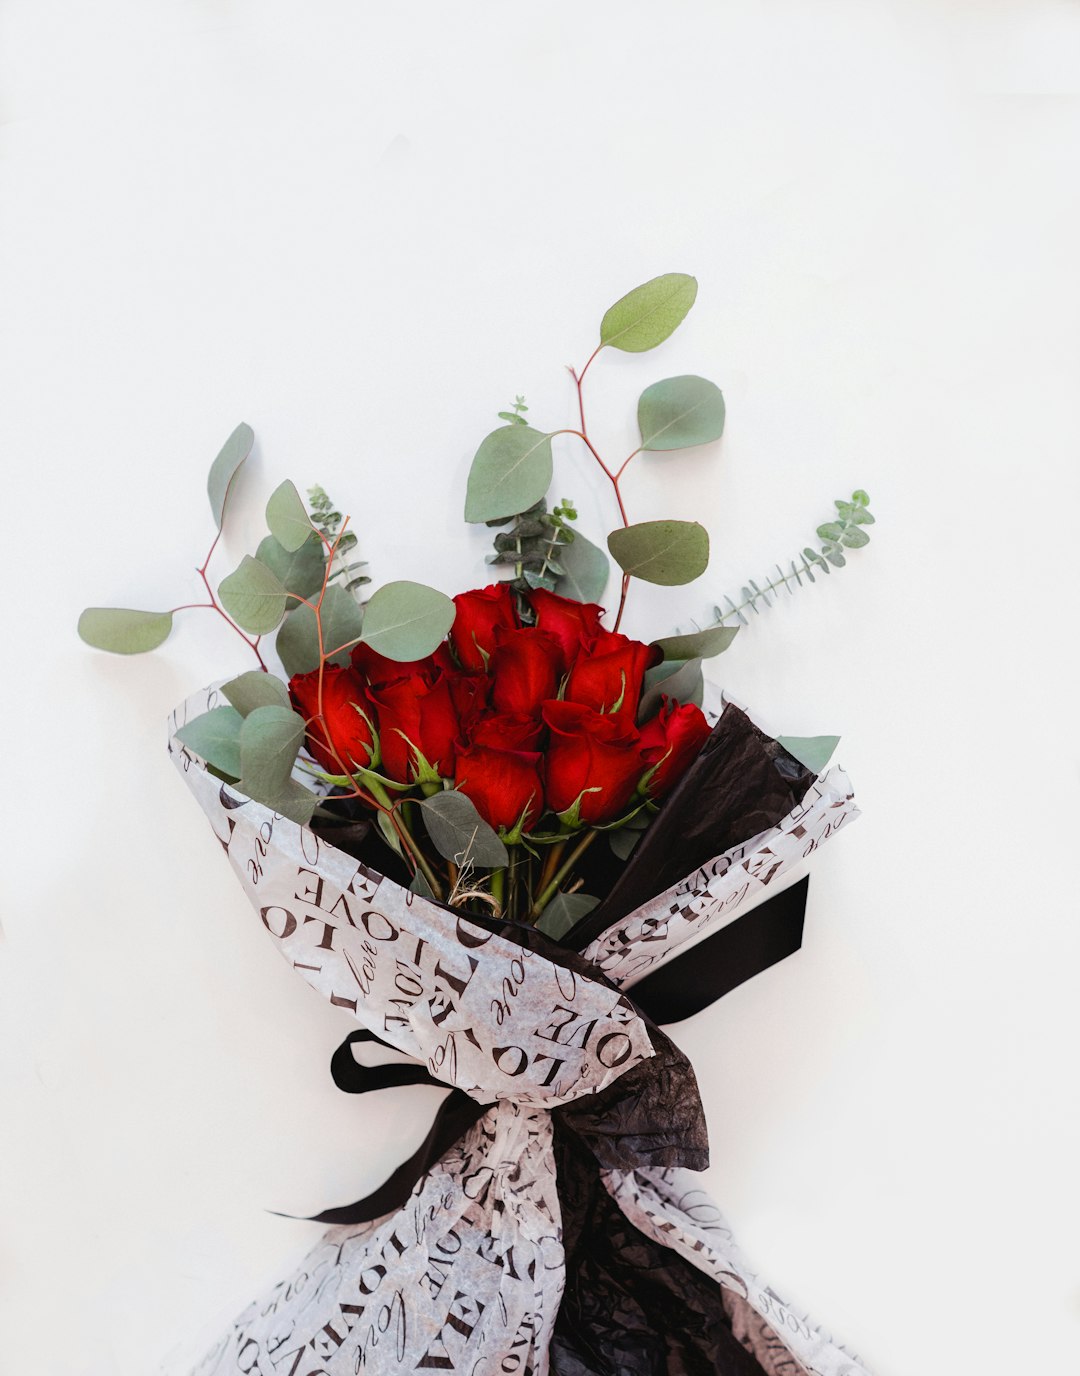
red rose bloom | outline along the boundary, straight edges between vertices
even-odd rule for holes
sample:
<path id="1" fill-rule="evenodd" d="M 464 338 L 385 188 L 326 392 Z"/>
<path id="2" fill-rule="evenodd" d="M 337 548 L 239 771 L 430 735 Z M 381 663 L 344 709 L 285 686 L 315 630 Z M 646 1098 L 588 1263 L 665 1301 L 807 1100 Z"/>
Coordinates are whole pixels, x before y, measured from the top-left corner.
<path id="1" fill-rule="evenodd" d="M 490 682 L 485 674 L 462 671 L 456 668 L 442 674 L 442 680 L 447 683 L 459 726 L 459 734 L 466 739 L 471 738 L 473 724 L 487 711 Z"/>
<path id="2" fill-rule="evenodd" d="M 527 811 L 524 830 L 537 820 L 543 811 L 543 783 L 540 769 L 542 757 L 538 753 L 501 750 L 475 745 L 458 753 L 456 788 L 472 800 L 482 818 L 495 828 L 512 830 Z"/>
<path id="3" fill-rule="evenodd" d="M 677 704 L 664 697 L 660 712 L 641 727 L 640 735 L 646 766 L 657 766 L 646 787 L 650 797 L 658 797 L 668 792 L 685 772 L 700 752 L 712 730 L 701 709 L 693 704 Z"/>
<path id="4" fill-rule="evenodd" d="M 420 677 L 428 681 L 433 680 L 439 667 L 453 667 L 443 656 L 444 647 L 440 646 L 434 655 L 418 661 L 395 661 L 384 656 L 362 642 L 351 651 L 351 662 L 371 687 L 379 687 L 402 678 Z"/>
<path id="5" fill-rule="evenodd" d="M 644 769 L 638 732 L 631 725 L 581 704 L 550 700 L 543 707 L 543 719 L 551 731 L 546 763 L 545 781 L 548 806 L 557 813 L 567 811 L 580 796 L 580 816 L 583 822 L 593 824 L 611 821 L 624 810 Z"/>
<path id="6" fill-rule="evenodd" d="M 495 630 L 495 646 L 488 670 L 493 680 L 492 701 L 498 712 L 534 717 L 539 715 L 541 704 L 555 696 L 562 671 L 563 659 L 559 642 L 553 634 L 534 628 L 508 629 L 500 627 Z"/>
<path id="7" fill-rule="evenodd" d="M 604 713 L 614 713 L 622 721 L 632 725 L 636 718 L 645 670 L 660 659 L 661 651 L 655 646 L 650 646 L 617 633 L 601 629 L 587 650 L 578 657 L 571 669 L 564 695 L 567 700 L 584 704 Z"/>
<path id="8" fill-rule="evenodd" d="M 417 775 L 417 751 L 442 777 L 451 778 L 454 773 L 455 742 L 459 732 L 459 721 L 448 678 L 442 675 L 431 683 L 421 674 L 415 674 L 370 690 L 369 695 L 377 710 L 383 773 L 399 783 L 413 783 Z"/>
<path id="9" fill-rule="evenodd" d="M 327 664 L 323 670 L 322 715 L 319 715 L 319 672 L 315 671 L 293 676 L 289 684 L 290 697 L 297 712 L 307 720 L 307 746 L 313 757 L 326 772 L 336 774 L 350 771 L 350 767 L 366 767 L 372 758 L 373 734 L 368 718 L 372 715 L 371 705 L 362 679 L 353 669 Z"/>
<path id="10" fill-rule="evenodd" d="M 454 596 L 456 615 L 450 634 L 450 639 L 461 667 L 468 670 L 483 670 L 494 648 L 496 627 L 511 630 L 518 626 L 512 590 L 508 583 L 500 583 Z"/>
<path id="11" fill-rule="evenodd" d="M 499 750 L 532 751 L 538 746 L 544 725 L 535 717 L 493 713 L 479 719 L 473 724 L 470 736 L 471 744 Z"/>
<path id="12" fill-rule="evenodd" d="M 573 664 L 580 650 L 588 646 L 601 630 L 600 621 L 604 609 L 597 604 L 583 604 L 543 589 L 536 589 L 529 594 L 529 600 L 536 615 L 538 628 L 554 635 L 562 647 L 564 668 Z"/>

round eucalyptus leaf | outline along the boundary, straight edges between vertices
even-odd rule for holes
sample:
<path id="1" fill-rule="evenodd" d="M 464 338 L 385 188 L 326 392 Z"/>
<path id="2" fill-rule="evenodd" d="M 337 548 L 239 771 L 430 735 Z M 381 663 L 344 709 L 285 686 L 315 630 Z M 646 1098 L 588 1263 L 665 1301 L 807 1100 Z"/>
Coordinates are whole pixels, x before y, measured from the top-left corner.
<path id="1" fill-rule="evenodd" d="M 241 755 L 240 738 L 244 717 L 233 706 L 221 706 L 192 719 L 176 731 L 177 739 L 190 750 L 222 773 L 235 780 L 241 776 Z"/>
<path id="2" fill-rule="evenodd" d="M 494 431 L 484 439 L 476 453 L 469 473 L 464 517 L 466 521 L 476 523 L 495 520 L 525 512 L 546 495 L 552 479 L 553 464 L 550 437 L 526 425 L 508 425 Z"/>
<path id="3" fill-rule="evenodd" d="M 447 635 L 454 621 L 455 609 L 453 601 L 442 593 L 425 585 L 403 580 L 386 584 L 373 594 L 365 608 L 362 638 L 363 642 L 387 658 L 398 661 L 410 661 L 420 659 L 432 653 Z"/>
<path id="4" fill-rule="evenodd" d="M 335 584 L 327 588 L 321 604 L 320 616 L 323 632 L 323 648 L 331 663 L 344 665 L 348 663 L 350 647 L 360 639 L 364 618 L 361 609 L 350 594 Z M 301 604 L 288 614 L 275 641 L 277 653 L 287 673 L 291 676 L 317 669 L 321 660 L 317 617 L 310 607 Z"/>
<path id="5" fill-rule="evenodd" d="M 719 439 L 723 433 L 725 418 L 725 405 L 720 388 L 705 379 L 690 374 L 662 380 L 652 385 L 641 394 L 638 406 L 638 419 L 643 449 L 647 451 L 672 451 L 703 444 Z"/>
<path id="6" fill-rule="evenodd" d="M 86 608 L 79 617 L 77 630 L 81 640 L 95 648 L 118 654 L 137 654 L 155 649 L 169 636 L 174 618 L 171 612 L 153 612 L 115 608 Z"/>
<path id="7" fill-rule="evenodd" d="M 428 834 L 441 856 L 461 866 L 468 863 L 481 868 L 502 868 L 508 863 L 507 849 L 491 826 L 481 818 L 473 802 L 463 793 L 447 790 L 422 800 L 420 804 Z"/>
<path id="8" fill-rule="evenodd" d="M 575 532 L 573 541 L 559 549 L 559 561 L 564 571 L 557 584 L 556 590 L 560 595 L 584 603 L 598 603 L 603 595 L 608 580 L 610 567 L 607 557 L 602 550 L 579 533 Z"/>
<path id="9" fill-rule="evenodd" d="M 694 658 L 709 658 L 724 652 L 731 644 L 739 630 L 739 626 L 715 626 L 690 634 L 663 638 L 653 642 L 661 649 L 664 661 L 675 660 L 683 661 Z"/>
<path id="10" fill-rule="evenodd" d="M 306 508 L 294 484 L 286 478 L 271 495 L 266 505 L 266 519 L 271 533 L 289 553 L 299 550 L 314 533 Z"/>
<path id="11" fill-rule="evenodd" d="M 287 607 L 297 606 L 296 598 L 310 598 L 321 589 L 325 570 L 325 555 L 322 544 L 317 535 L 311 534 L 307 540 L 294 551 L 287 550 L 273 534 L 264 537 L 257 548 L 256 557 L 273 571 L 289 594 L 294 594 L 288 600 Z"/>
<path id="12" fill-rule="evenodd" d="M 219 530 L 222 525 L 227 502 L 234 479 L 240 467 L 249 455 L 254 443 L 254 431 L 245 423 L 240 423 L 228 438 L 212 464 L 208 477 L 208 495 L 215 523 Z"/>
<path id="13" fill-rule="evenodd" d="M 660 520 L 640 523 L 613 531 L 608 538 L 608 550 L 626 573 L 652 583 L 667 586 L 683 585 L 700 576 L 707 568 L 709 557 L 709 538 L 705 528 L 698 523 L 679 520 Z"/>
<path id="14" fill-rule="evenodd" d="M 285 786 L 292 781 L 293 766 L 304 742 L 304 719 L 288 707 L 257 707 L 246 716 L 239 735 L 239 755 L 242 783 L 249 796 L 269 806 L 277 806 L 277 799 L 291 792 Z"/>
<path id="15" fill-rule="evenodd" d="M 273 570 L 256 558 L 249 555 L 244 557 L 237 569 L 220 582 L 218 593 L 224 609 L 244 630 L 256 635 L 266 634 L 277 626 L 285 612 L 286 590 Z"/>
<path id="16" fill-rule="evenodd" d="M 648 351 L 668 338 L 681 323 L 694 303 L 697 292 L 697 279 L 685 274 L 671 273 L 654 278 L 633 290 L 616 302 L 604 315 L 600 330 L 602 344 L 630 352 Z"/>
<path id="17" fill-rule="evenodd" d="M 290 700 L 287 686 L 275 675 L 259 670 L 251 670 L 222 685 L 221 691 L 242 718 L 260 707 L 271 706 L 290 707 Z"/>
<path id="18" fill-rule="evenodd" d="M 779 736 L 775 739 L 787 752 L 816 775 L 824 769 L 839 743 L 840 737 L 824 735 L 810 738 L 783 736 Z"/>
<path id="19" fill-rule="evenodd" d="M 664 662 L 647 671 L 644 680 L 644 690 L 639 704 L 637 720 L 642 723 L 652 718 L 660 710 L 664 696 L 681 704 L 691 703 L 700 707 L 703 701 L 704 685 L 701 659 L 695 658 L 684 663 Z"/>
<path id="20" fill-rule="evenodd" d="M 581 893 L 570 894 L 557 892 L 544 908 L 536 923 L 537 928 L 556 940 L 564 936 L 599 903 L 599 899 L 594 896 Z"/>

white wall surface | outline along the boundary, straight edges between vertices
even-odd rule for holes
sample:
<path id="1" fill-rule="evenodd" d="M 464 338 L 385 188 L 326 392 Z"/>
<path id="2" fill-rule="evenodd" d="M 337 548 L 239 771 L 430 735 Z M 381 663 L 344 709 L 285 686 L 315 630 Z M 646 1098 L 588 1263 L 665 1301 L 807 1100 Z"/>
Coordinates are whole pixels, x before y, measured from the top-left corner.
<path id="1" fill-rule="evenodd" d="M 685 326 L 656 354 L 602 357 L 589 376 L 592 427 L 614 453 L 629 451 L 637 393 L 657 377 L 700 371 L 725 389 L 729 429 L 719 446 L 640 463 L 626 484 L 632 516 L 699 516 L 713 532 L 713 568 L 689 589 L 634 594 L 630 630 L 660 635 L 806 543 L 837 497 L 867 487 L 880 523 L 844 572 L 768 612 L 713 668 L 713 677 L 775 730 L 836 733 L 866 815 L 817 859 L 804 952 L 676 1030 L 698 1071 L 714 1144 L 708 1183 L 763 1274 L 887 1376 L 997 1375 L 1075 1370 L 1080 1300 L 1077 1248 L 1076 990 L 1080 955 L 1070 827 L 1078 780 L 1075 711 L 1080 5 L 1062 0 L 763 0 L 381 4 L 352 0 L 7 0 L 0 11 L 0 448 L 4 463 L 4 941 L 0 948 L 0 1369 L 49 1376 L 140 1376 L 201 1343 L 309 1246 L 318 1226 L 278 1219 L 360 1196 L 420 1140 L 437 1093 L 413 1088 L 355 1102 L 332 1089 L 326 1059 L 350 1023 L 305 987 L 271 949 L 162 748 L 165 713 L 194 687 L 248 667 L 245 648 L 214 618 L 191 613 L 161 653 L 131 661 L 91 653 L 73 634 L 84 604 L 166 606 L 199 598 L 193 572 L 210 539 L 204 472 L 226 433 L 245 418 L 259 438 L 217 574 L 254 546 L 263 499 L 282 478 L 325 485 L 352 514 L 376 579 L 411 576 L 454 591 L 481 583 L 483 542 L 459 521 L 470 454 L 517 391 L 548 429 L 572 416 L 566 365 L 587 358 L 605 307 L 637 282 L 671 269 L 698 275 L 701 295 Z M 555 492 L 573 494 L 594 537 L 615 523 L 608 496 L 564 440 Z"/>

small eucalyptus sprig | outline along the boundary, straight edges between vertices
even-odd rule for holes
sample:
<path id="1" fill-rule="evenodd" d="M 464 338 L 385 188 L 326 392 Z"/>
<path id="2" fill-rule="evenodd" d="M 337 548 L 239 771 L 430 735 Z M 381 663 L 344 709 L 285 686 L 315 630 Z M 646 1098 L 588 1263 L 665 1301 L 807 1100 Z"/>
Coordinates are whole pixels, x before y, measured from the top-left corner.
<path id="1" fill-rule="evenodd" d="M 824 523 L 817 528 L 817 536 L 823 542 L 819 551 L 807 546 L 785 572 L 779 564 L 775 565 L 777 578 L 770 576 L 762 588 L 753 578 L 740 589 L 740 600 L 737 604 L 729 595 L 724 598 L 725 607 L 718 606 L 713 610 L 717 625 L 722 625 L 733 616 L 741 626 L 749 624 L 744 612 L 749 611 L 760 614 L 762 605 L 772 607 L 770 596 L 775 596 L 782 589 L 793 595 L 795 587 L 801 587 L 804 575 L 811 583 L 815 582 L 815 570 L 828 576 L 833 568 L 844 567 L 847 561 L 844 550 L 860 548 L 869 543 L 870 537 L 864 527 L 876 522 L 869 509 L 869 495 L 859 488 L 852 495 L 850 501 L 836 499 L 837 519 Z"/>
<path id="2" fill-rule="evenodd" d="M 308 489 L 308 505 L 312 524 L 328 543 L 336 543 L 336 555 L 329 581 L 340 580 L 346 591 L 353 592 L 371 582 L 371 577 L 359 571 L 367 567 L 366 560 L 349 561 L 346 556 L 357 547 L 358 541 L 355 532 L 349 529 L 341 530 L 344 517 L 321 486 L 315 485 Z"/>
<path id="3" fill-rule="evenodd" d="M 524 597 L 532 590 L 540 588 L 555 592 L 568 571 L 562 560 L 564 552 L 576 540 L 576 533 L 569 523 L 577 519 L 577 512 L 570 500 L 563 498 L 553 511 L 548 511 L 546 497 L 526 511 L 508 519 L 488 522 L 488 526 L 503 527 L 494 538 L 494 553 L 487 556 L 485 562 L 493 566 L 514 568 L 514 574 L 510 584 L 514 591 Z"/>

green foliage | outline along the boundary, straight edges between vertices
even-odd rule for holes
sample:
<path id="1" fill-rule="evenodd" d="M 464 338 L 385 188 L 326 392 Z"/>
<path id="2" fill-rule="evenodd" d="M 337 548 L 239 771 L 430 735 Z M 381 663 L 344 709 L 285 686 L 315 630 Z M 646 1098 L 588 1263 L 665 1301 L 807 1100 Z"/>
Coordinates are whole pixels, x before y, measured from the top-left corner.
<path id="1" fill-rule="evenodd" d="M 509 411 L 499 411 L 498 417 L 510 424 L 526 425 L 528 422 L 523 418 L 529 409 L 525 403 L 525 397 L 518 395 Z"/>
<path id="2" fill-rule="evenodd" d="M 724 598 L 725 607 L 717 606 L 713 611 L 718 623 L 723 623 L 734 616 L 742 626 L 748 624 L 747 610 L 759 614 L 763 607 L 772 607 L 772 599 L 782 588 L 792 595 L 796 587 L 801 587 L 804 576 L 811 584 L 816 581 L 815 574 L 830 574 L 832 568 L 846 565 L 845 548 L 860 548 L 869 542 L 869 535 L 863 527 L 876 523 L 870 511 L 868 494 L 860 489 L 853 493 L 850 501 L 836 500 L 837 518 L 818 527 L 817 533 L 822 544 L 819 550 L 807 546 L 791 563 L 787 572 L 776 564 L 776 578 L 768 577 L 763 588 L 752 579 L 740 590 L 740 600 L 737 604 L 729 595 Z"/>
<path id="3" fill-rule="evenodd" d="M 677 660 L 682 661 L 693 658 L 709 658 L 720 654 L 729 648 L 740 627 L 716 626 L 692 633 L 663 638 L 654 642 L 661 650 L 665 661 Z"/>
<path id="4" fill-rule="evenodd" d="M 250 453 L 254 443 L 254 431 L 245 423 L 241 423 L 234 430 L 225 443 L 212 464 L 208 477 L 207 488 L 213 518 L 218 529 L 222 526 L 226 506 L 237 472 Z"/>
<path id="5" fill-rule="evenodd" d="M 256 558 L 272 570 L 291 597 L 287 599 L 286 610 L 297 607 L 297 598 L 310 598 L 319 592 L 322 586 L 325 569 L 325 555 L 321 541 L 316 533 L 310 533 L 308 539 L 294 551 L 289 551 L 271 534 L 264 537 L 256 550 Z"/>
<path id="6" fill-rule="evenodd" d="M 241 778 L 237 787 L 250 797 L 302 825 L 307 824 L 319 799 L 291 777 L 299 750 L 304 740 L 305 728 L 303 719 L 289 708 L 269 704 L 255 709 L 244 718 L 240 733 Z"/>
<path id="7" fill-rule="evenodd" d="M 569 523 L 578 517 L 571 500 L 564 498 L 552 511 L 548 512 L 546 500 L 542 499 L 529 509 L 506 520 L 487 522 L 492 526 L 509 526 L 494 537 L 494 553 L 485 560 L 490 565 L 515 569 L 511 585 L 515 592 L 525 595 L 534 588 L 544 588 L 572 597 L 579 578 L 593 586 L 600 575 L 595 560 L 589 558 L 588 549 L 596 550 L 572 529 Z M 572 553 L 580 541 L 586 547 L 576 561 Z M 603 562 L 603 578 L 606 583 L 607 559 L 597 550 Z"/>
<path id="8" fill-rule="evenodd" d="M 701 707 L 704 693 L 702 661 L 699 657 L 684 662 L 666 661 L 648 670 L 644 676 L 643 691 L 638 710 L 638 723 L 647 721 L 659 711 L 664 695 L 683 704 L 690 703 Z"/>
<path id="9" fill-rule="evenodd" d="M 416 660 L 432 654 L 449 632 L 455 616 L 455 606 L 451 599 L 439 591 L 415 582 L 401 580 L 385 584 L 374 593 L 367 605 L 363 621 L 362 637 L 365 644 L 390 659 L 398 661 Z"/>
<path id="10" fill-rule="evenodd" d="M 235 571 L 223 579 L 217 590 L 222 606 L 238 625 L 255 635 L 267 634 L 278 626 L 285 612 L 287 596 L 286 590 L 273 570 L 253 556 L 247 555 Z"/>
<path id="11" fill-rule="evenodd" d="M 508 865 L 508 855 L 505 845 L 493 829 L 480 816 L 471 800 L 465 794 L 452 790 L 445 790 L 421 801 L 420 805 L 429 836 L 441 856 L 461 866 L 468 864 L 481 868 L 499 868 Z"/>
<path id="12" fill-rule="evenodd" d="M 364 618 L 361 609 L 351 595 L 341 586 L 329 586 L 323 597 L 320 613 L 323 633 L 322 645 L 325 651 L 337 651 L 329 657 L 329 662 L 342 665 L 349 663 L 349 648 L 360 639 Z M 318 669 L 320 660 L 320 645 L 317 620 L 311 608 L 301 604 L 287 616 L 276 639 L 276 649 L 286 671 L 290 676 Z"/>
<path id="13" fill-rule="evenodd" d="M 294 484 L 286 478 L 271 495 L 267 503 L 265 515 L 270 532 L 288 553 L 296 553 L 312 536 L 312 525 L 303 502 Z"/>
<path id="14" fill-rule="evenodd" d="M 360 571 L 368 567 L 365 561 L 349 561 L 348 556 L 356 548 L 358 541 L 355 533 L 347 529 L 339 535 L 344 517 L 321 487 L 317 485 L 307 490 L 312 523 L 331 545 L 337 540 L 334 564 L 330 580 L 338 582 L 348 591 L 355 593 L 357 589 L 370 583 L 370 577 Z"/>
<path id="15" fill-rule="evenodd" d="M 554 940 L 559 940 L 569 932 L 578 922 L 598 905 L 599 898 L 582 893 L 569 893 L 557 892 L 544 908 L 535 925 Z"/>
<path id="16" fill-rule="evenodd" d="M 148 652 L 162 644 L 171 632 L 173 621 L 172 612 L 152 612 L 128 609 L 86 608 L 79 617 L 77 632 L 81 639 L 92 647 L 112 653 L 128 655 Z"/>
<path id="17" fill-rule="evenodd" d="M 552 478 L 553 464 L 550 437 L 525 425 L 513 423 L 496 430 L 485 438 L 476 453 L 469 473 L 465 509 L 465 521 L 475 523 L 501 519 L 526 511 L 545 497 Z"/>
<path id="18" fill-rule="evenodd" d="M 600 334 L 601 344 L 630 352 L 640 352 L 652 349 L 668 338 L 683 320 L 694 303 L 697 292 L 697 280 L 685 274 L 671 273 L 654 278 L 631 291 L 610 307 L 603 317 Z"/>
<path id="19" fill-rule="evenodd" d="M 560 550 L 559 559 L 563 572 L 557 581 L 555 591 L 561 595 L 585 603 L 600 603 L 609 578 L 610 564 L 605 553 L 579 532 L 570 532 L 573 539 Z"/>
<path id="20" fill-rule="evenodd" d="M 638 406 L 638 421 L 642 439 L 642 449 L 649 451 L 672 451 L 704 444 L 719 439 L 723 433 L 725 418 L 725 404 L 720 388 L 703 378 L 687 375 L 663 380 L 653 384 L 642 393 Z"/>
<path id="21" fill-rule="evenodd" d="M 272 705 L 290 708 L 290 700 L 287 686 L 273 674 L 257 670 L 244 673 L 222 685 L 222 693 L 241 717 L 245 717 L 257 708 Z"/>
<path id="22" fill-rule="evenodd" d="M 608 550 L 626 573 L 652 583 L 667 586 L 683 585 L 700 576 L 707 568 L 709 557 L 709 538 L 705 528 L 698 523 L 678 520 L 661 520 L 639 523 L 613 531 L 608 538 Z"/>
<path id="23" fill-rule="evenodd" d="M 221 706 L 197 716 L 176 731 L 176 738 L 195 754 L 233 781 L 241 776 L 241 732 L 244 718 L 234 706 Z"/>
<path id="24" fill-rule="evenodd" d="M 824 735 L 810 738 L 783 736 L 777 736 L 777 741 L 785 750 L 808 769 L 817 774 L 824 769 L 839 743 L 840 737 Z"/>

